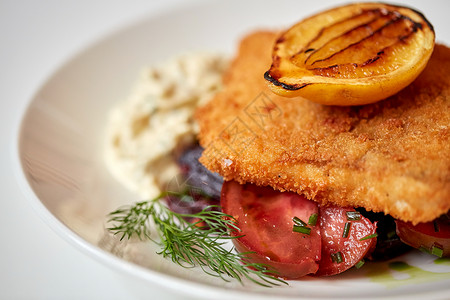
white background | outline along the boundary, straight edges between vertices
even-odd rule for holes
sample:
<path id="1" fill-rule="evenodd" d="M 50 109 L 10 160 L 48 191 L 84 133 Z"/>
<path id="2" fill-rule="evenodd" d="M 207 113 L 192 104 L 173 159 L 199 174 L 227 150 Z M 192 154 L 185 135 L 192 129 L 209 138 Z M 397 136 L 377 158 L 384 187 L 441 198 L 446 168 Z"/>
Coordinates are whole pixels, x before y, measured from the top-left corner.
<path id="1" fill-rule="evenodd" d="M 33 94 L 51 73 L 67 60 L 88 45 L 128 24 L 164 11 L 182 2 L 173 0 L 167 1 L 134 0 L 130 1 L 106 0 L 84 1 L 64 1 L 52 0 L 38 1 L 28 0 L 24 1 L 0 0 L 0 133 L 1 137 L 0 160 L 0 185 L 1 189 L 0 208 L 0 299 L 181 299 L 168 291 L 157 289 L 150 295 L 140 295 L 114 271 L 90 258 L 69 244 L 55 233 L 43 222 L 19 189 L 11 168 L 11 162 L 13 158 L 12 145 L 15 141 L 16 128 L 23 111 Z"/>
<path id="2" fill-rule="evenodd" d="M 0 142 L 0 184 L 1 190 L 0 205 L 0 299 L 178 299 L 182 299 L 169 291 L 156 288 L 149 294 L 141 294 L 125 283 L 120 275 L 90 258 L 58 236 L 41 220 L 28 201 L 20 191 L 11 168 L 11 162 L 14 156 L 12 152 L 17 127 L 23 111 L 32 95 L 52 72 L 68 59 L 88 45 L 126 25 L 169 9 L 175 5 L 187 5 L 184 0 L 128 0 L 102 0 L 88 1 L 72 0 L 68 1 L 56 0 L 34 1 L 0 0 Z M 433 14 L 448 14 L 448 3 L 440 10 L 434 10 Z M 440 37 L 439 30 L 448 27 L 448 24 L 434 24 Z"/>

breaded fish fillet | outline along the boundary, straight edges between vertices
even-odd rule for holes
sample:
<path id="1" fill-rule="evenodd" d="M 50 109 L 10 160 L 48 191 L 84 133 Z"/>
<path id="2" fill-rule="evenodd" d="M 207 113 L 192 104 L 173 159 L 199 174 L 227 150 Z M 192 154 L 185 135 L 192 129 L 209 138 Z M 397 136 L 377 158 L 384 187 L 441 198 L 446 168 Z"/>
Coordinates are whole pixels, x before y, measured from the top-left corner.
<path id="1" fill-rule="evenodd" d="M 396 95 L 375 104 L 353 107 L 339 107 L 325 106 L 302 99 L 290 99 L 277 96 L 270 91 L 263 77 L 271 62 L 271 50 L 277 34 L 273 32 L 258 32 L 248 36 L 241 42 L 238 54 L 224 78 L 225 88 L 208 104 L 197 111 L 196 117 L 200 126 L 200 144 L 206 148 L 200 161 L 209 169 L 222 175 L 225 179 L 270 186 L 281 191 L 293 191 L 324 204 L 330 202 L 343 206 L 362 207 L 377 212 L 381 211 L 399 219 L 415 223 L 430 221 L 450 210 L 450 152 L 449 135 L 450 113 L 450 49 L 441 45 L 436 45 L 433 55 L 425 70 L 415 82 Z"/>

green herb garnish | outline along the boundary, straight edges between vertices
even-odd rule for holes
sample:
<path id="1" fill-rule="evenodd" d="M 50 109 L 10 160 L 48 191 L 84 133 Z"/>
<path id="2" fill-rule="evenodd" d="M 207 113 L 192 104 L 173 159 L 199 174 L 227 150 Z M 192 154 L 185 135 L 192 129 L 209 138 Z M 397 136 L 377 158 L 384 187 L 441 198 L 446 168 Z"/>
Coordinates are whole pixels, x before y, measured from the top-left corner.
<path id="1" fill-rule="evenodd" d="M 293 228 L 293 232 L 301 233 L 303 234 L 310 235 L 311 231 L 311 228 L 306 225 L 309 225 L 299 218 L 295 216 L 292 220 L 293 220 L 294 224 Z"/>
<path id="2" fill-rule="evenodd" d="M 150 240 L 162 247 L 161 251 L 157 253 L 169 258 L 175 263 L 183 267 L 191 267 L 200 266 L 205 273 L 229 281 L 228 277 L 236 279 L 243 284 L 242 279 L 246 278 L 260 285 L 268 287 L 287 283 L 283 280 L 276 277 L 276 273 L 263 264 L 253 263 L 248 261 L 249 252 L 245 253 L 236 253 L 232 250 L 227 250 L 222 247 L 229 239 L 237 238 L 240 236 L 229 236 L 228 231 L 239 231 L 234 219 L 229 215 L 211 209 L 215 206 L 208 207 L 200 212 L 193 214 L 182 214 L 171 211 L 159 201 L 168 195 L 180 197 L 184 197 L 186 193 L 164 193 L 152 200 L 139 202 L 132 205 L 123 207 L 109 214 L 109 222 L 113 223 L 113 227 L 107 228 L 115 235 L 119 235 L 121 240 L 125 238 L 129 239 L 135 236 L 142 240 Z M 152 228 L 157 232 L 157 238 L 153 237 L 151 233 Z M 196 220 L 192 223 L 188 222 L 187 218 Z"/>
<path id="3" fill-rule="evenodd" d="M 344 226 L 343 234 L 342 236 L 343 238 L 347 238 L 349 235 L 351 224 L 350 222 L 346 222 Z"/>
<path id="4" fill-rule="evenodd" d="M 294 225 L 293 228 L 293 232 L 301 233 L 303 234 L 310 235 L 311 231 L 311 228 L 303 226 Z"/>
<path id="5" fill-rule="evenodd" d="M 431 249 L 431 254 L 432 254 L 441 258 L 443 255 L 443 251 L 442 247 L 438 246 L 439 245 L 434 244 Z"/>
<path id="6" fill-rule="evenodd" d="M 343 262 L 343 258 L 341 252 L 335 252 L 337 253 L 332 253 L 331 256 L 331 260 L 336 263 L 341 263 Z"/>
<path id="7" fill-rule="evenodd" d="M 374 238 L 378 236 L 378 234 L 376 233 L 372 234 L 371 234 L 364 237 L 359 240 L 360 241 L 362 241 Z"/>
<path id="8" fill-rule="evenodd" d="M 365 263 L 364 259 L 361 259 L 360 261 L 355 264 L 355 267 L 356 269 L 360 269 Z"/>
<path id="9" fill-rule="evenodd" d="M 313 214 L 309 217 L 308 224 L 311 226 L 315 226 L 317 222 L 318 218 L 318 215 L 319 214 L 315 213 Z"/>
<path id="10" fill-rule="evenodd" d="M 347 220 L 350 221 L 357 221 L 361 219 L 361 215 L 360 212 L 356 211 L 348 211 L 346 212 L 347 218 Z"/>
<path id="11" fill-rule="evenodd" d="M 295 216 L 294 218 L 293 216 L 293 221 L 295 224 L 295 225 L 303 227 L 307 227 L 307 223 L 306 223 L 302 220 L 299 218 Z"/>
<path id="12" fill-rule="evenodd" d="M 430 249 L 429 249 L 426 247 L 422 245 L 417 249 L 420 250 L 420 251 L 428 254 L 432 254 L 431 253 Z"/>

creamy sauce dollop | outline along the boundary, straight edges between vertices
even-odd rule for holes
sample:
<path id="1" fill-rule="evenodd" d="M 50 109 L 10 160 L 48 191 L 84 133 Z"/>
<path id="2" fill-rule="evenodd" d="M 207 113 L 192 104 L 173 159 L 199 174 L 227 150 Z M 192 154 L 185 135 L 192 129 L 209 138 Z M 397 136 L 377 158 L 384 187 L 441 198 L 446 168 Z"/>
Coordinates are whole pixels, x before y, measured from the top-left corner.
<path id="1" fill-rule="evenodd" d="M 222 74 L 228 65 L 228 61 L 223 55 L 207 53 L 192 53 L 176 57 L 158 66 L 145 69 L 128 99 L 113 109 L 110 115 L 107 131 L 106 162 L 112 174 L 124 185 L 146 199 L 156 197 L 168 182 L 180 173 L 176 161 L 177 153 L 190 144 L 194 143 L 198 132 L 198 126 L 193 117 L 196 108 L 210 100 L 222 87 Z"/>

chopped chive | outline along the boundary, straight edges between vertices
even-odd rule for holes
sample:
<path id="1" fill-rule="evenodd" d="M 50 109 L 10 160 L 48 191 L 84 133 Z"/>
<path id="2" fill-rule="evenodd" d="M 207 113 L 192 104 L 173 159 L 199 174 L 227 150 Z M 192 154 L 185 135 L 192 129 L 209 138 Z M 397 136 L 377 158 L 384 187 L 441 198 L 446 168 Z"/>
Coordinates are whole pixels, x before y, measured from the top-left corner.
<path id="1" fill-rule="evenodd" d="M 313 214 L 309 217 L 308 224 L 312 226 L 315 226 L 317 222 L 318 216 L 318 215 L 319 214 L 315 213 Z"/>
<path id="2" fill-rule="evenodd" d="M 365 263 L 364 259 L 362 259 L 356 263 L 355 266 L 356 269 L 360 269 Z"/>
<path id="3" fill-rule="evenodd" d="M 351 222 L 346 222 L 344 228 L 342 237 L 345 238 L 347 238 L 349 235 L 351 224 Z"/>
<path id="4" fill-rule="evenodd" d="M 443 249 L 439 246 L 435 244 L 435 245 L 432 246 L 431 250 L 431 254 L 435 255 L 441 258 L 443 255 Z"/>
<path id="5" fill-rule="evenodd" d="M 311 228 L 308 227 L 306 223 L 299 218 L 295 216 L 296 217 L 293 217 L 294 226 L 293 227 L 293 232 L 304 233 L 302 234 L 310 235 L 311 231 Z"/>
<path id="6" fill-rule="evenodd" d="M 302 234 L 310 235 L 311 231 L 311 228 L 305 226 L 301 226 L 295 225 L 293 227 L 293 232 L 304 233 Z"/>
<path id="7" fill-rule="evenodd" d="M 300 226 L 307 227 L 307 225 L 304 221 L 297 217 L 295 217 L 294 216 L 293 221 L 296 224 L 294 225 Z"/>
<path id="8" fill-rule="evenodd" d="M 331 256 L 332 261 L 336 263 L 341 263 L 343 262 L 343 258 L 341 252 L 335 252 L 337 253 L 332 253 Z"/>
<path id="9" fill-rule="evenodd" d="M 431 254 L 431 251 L 426 247 L 422 245 L 418 248 L 421 252 L 423 252 L 429 254 Z"/>
<path id="10" fill-rule="evenodd" d="M 437 220 L 434 220 L 433 224 L 434 228 L 435 233 L 436 232 L 439 232 L 439 226 L 437 222 Z"/>
<path id="11" fill-rule="evenodd" d="M 356 221 L 361 219 L 361 215 L 360 212 L 356 211 L 348 211 L 347 213 L 346 211 L 347 219 L 347 220 L 352 221 Z"/>
<path id="12" fill-rule="evenodd" d="M 378 234 L 376 233 L 372 234 L 371 234 L 364 237 L 359 240 L 360 241 L 362 241 L 374 238 L 378 236 Z"/>

